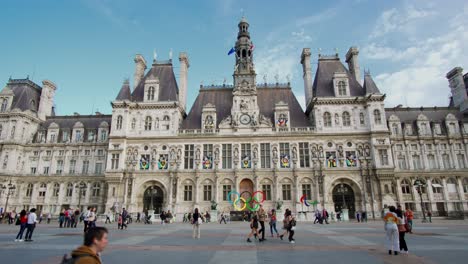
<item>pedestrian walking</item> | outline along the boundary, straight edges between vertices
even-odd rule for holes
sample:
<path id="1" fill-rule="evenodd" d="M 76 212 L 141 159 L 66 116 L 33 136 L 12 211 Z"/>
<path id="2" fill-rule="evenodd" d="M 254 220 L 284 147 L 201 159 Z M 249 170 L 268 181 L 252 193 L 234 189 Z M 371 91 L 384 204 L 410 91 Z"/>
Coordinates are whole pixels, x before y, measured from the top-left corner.
<path id="1" fill-rule="evenodd" d="M 255 236 L 255 238 L 260 237 L 258 229 L 259 223 L 257 216 L 258 215 L 254 215 L 251 220 L 250 226 L 251 230 L 247 237 L 247 239 L 246 241 L 250 243 L 251 242 L 250 237 Z M 261 242 L 264 241 L 260 239 L 259 241 Z"/>
<path id="2" fill-rule="evenodd" d="M 141 221 L 140 222 L 141 213 L 139 212 L 137 212 L 137 216 L 136 223 L 140 223 Z"/>
<path id="3" fill-rule="evenodd" d="M 399 249 L 400 249 L 399 240 L 399 236 L 397 224 L 398 224 L 398 218 L 395 212 L 396 210 L 395 206 L 390 206 L 389 208 L 389 212 L 386 213 L 383 219 L 384 221 L 384 227 L 386 234 L 388 251 L 389 255 L 391 255 L 393 250 L 394 255 L 398 255 Z"/>
<path id="4" fill-rule="evenodd" d="M 276 233 L 277 237 L 279 237 L 279 233 L 278 233 L 276 225 L 277 221 L 277 218 L 275 209 L 272 209 L 271 212 L 270 219 L 270 223 L 269 221 L 270 227 L 271 237 L 274 237 L 273 229 Z"/>
<path id="5" fill-rule="evenodd" d="M 412 210 L 408 207 L 406 207 L 405 216 L 407 220 L 409 230 L 407 231 L 410 233 L 412 233 L 413 223 L 414 215 Z"/>
<path id="6" fill-rule="evenodd" d="M 429 222 L 432 223 L 432 212 L 430 211 L 427 212 L 427 217 L 429 218 Z"/>
<path id="7" fill-rule="evenodd" d="M 19 222 L 20 229 L 15 239 L 15 242 L 19 241 L 20 242 L 21 242 L 24 240 L 22 239 L 24 231 L 25 230 L 27 226 L 27 222 L 28 218 L 26 210 L 22 210 L 19 215 L 19 219 L 18 217 L 16 224 L 17 226 Z"/>
<path id="8" fill-rule="evenodd" d="M 47 224 L 50 224 L 51 218 L 51 214 L 52 213 L 48 212 L 47 217 Z"/>
<path id="9" fill-rule="evenodd" d="M 65 220 L 65 214 L 63 209 L 62 212 L 59 213 L 59 220 L 58 218 L 59 222 L 59 227 L 62 228 L 63 228 L 63 227 Z"/>
<path id="10" fill-rule="evenodd" d="M 264 209 L 262 204 L 260 204 L 260 208 L 257 212 L 258 218 L 258 220 L 260 224 L 261 228 L 258 232 L 262 234 L 262 237 L 258 240 L 261 242 L 266 240 L 265 237 L 265 219 L 267 215 Z"/>
<path id="11" fill-rule="evenodd" d="M 287 208 L 284 215 L 283 224 L 283 233 L 279 236 L 282 241 L 285 234 L 286 235 L 289 231 L 289 224 L 290 219 L 289 216 L 291 215 L 291 211 L 288 209 Z"/>
<path id="12" fill-rule="evenodd" d="M 359 224 L 360 220 L 360 213 L 358 210 L 356 214 L 357 221 Z"/>
<path id="13" fill-rule="evenodd" d="M 327 224 L 329 224 L 328 219 L 329 215 L 326 209 L 324 208 L 323 207 L 322 214 L 322 225 L 324 220 L 326 223 Z"/>
<path id="14" fill-rule="evenodd" d="M 33 232 L 36 226 L 37 220 L 36 209 L 34 208 L 32 208 L 29 213 L 28 216 L 27 223 L 26 227 L 27 229 L 25 237 L 25 241 L 30 242 L 34 241 L 31 239 L 32 237 Z"/>
<path id="15" fill-rule="evenodd" d="M 223 223 L 223 220 L 225 224 L 227 224 L 226 220 L 226 216 L 224 212 L 222 212 L 220 216 L 220 223 L 219 221 L 220 225 L 222 221 Z"/>
<path id="16" fill-rule="evenodd" d="M 288 223 L 289 221 L 288 229 L 289 235 L 288 239 L 290 243 L 294 244 L 295 242 L 294 236 L 296 228 L 296 221 L 295 217 L 291 215 L 289 215 L 289 218 Z"/>
<path id="17" fill-rule="evenodd" d="M 72 251 L 71 255 L 74 260 L 74 264 L 101 264 L 102 262 L 100 257 L 100 253 L 104 251 L 108 243 L 108 230 L 104 227 L 95 227 L 89 229 L 84 236 L 84 244 Z M 65 255 L 61 263 L 68 263 Z"/>
<path id="18" fill-rule="evenodd" d="M 405 238 L 405 234 L 407 231 L 405 227 L 405 219 L 404 214 L 402 210 L 400 205 L 398 205 L 396 212 L 396 213 L 398 217 L 398 227 L 399 237 L 400 253 L 407 254 L 409 253 L 408 250 L 407 244 Z"/>
<path id="19" fill-rule="evenodd" d="M 361 222 L 367 222 L 367 212 L 366 211 L 362 211 L 361 218 Z"/>
<path id="20" fill-rule="evenodd" d="M 195 208 L 194 212 L 192 216 L 192 223 L 191 221 L 193 228 L 193 239 L 198 238 L 196 239 L 200 239 L 200 226 L 202 223 L 202 219 L 200 214 L 198 208 Z"/>

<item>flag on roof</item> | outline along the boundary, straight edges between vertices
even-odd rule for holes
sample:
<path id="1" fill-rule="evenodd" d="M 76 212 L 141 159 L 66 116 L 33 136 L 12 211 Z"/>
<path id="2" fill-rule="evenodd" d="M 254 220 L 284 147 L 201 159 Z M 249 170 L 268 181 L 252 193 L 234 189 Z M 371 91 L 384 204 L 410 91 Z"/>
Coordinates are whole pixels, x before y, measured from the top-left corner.
<path id="1" fill-rule="evenodd" d="M 234 47 L 233 47 L 229 50 L 228 55 L 230 55 L 235 52 L 235 51 Z"/>

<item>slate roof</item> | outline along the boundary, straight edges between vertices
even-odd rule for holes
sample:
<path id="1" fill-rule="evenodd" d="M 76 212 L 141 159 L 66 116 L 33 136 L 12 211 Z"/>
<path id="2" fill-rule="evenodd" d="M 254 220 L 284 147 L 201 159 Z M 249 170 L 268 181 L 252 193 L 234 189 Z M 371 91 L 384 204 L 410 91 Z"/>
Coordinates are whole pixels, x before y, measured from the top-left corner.
<path id="1" fill-rule="evenodd" d="M 31 110 L 37 112 L 38 110 L 42 87 L 41 87 L 28 79 L 9 79 L 7 86 L 14 94 L 14 96 L 11 108 L 12 109 L 18 108 L 23 111 L 27 110 Z M 30 103 L 34 100 L 34 105 Z"/>
<path id="2" fill-rule="evenodd" d="M 365 95 L 363 87 L 361 86 L 355 78 L 341 62 L 338 56 L 334 56 L 328 57 L 323 56 L 319 57 L 317 69 L 312 89 L 314 97 L 334 97 L 335 95 L 333 84 L 333 76 L 335 72 L 343 72 L 347 75 L 350 87 L 350 96 L 361 96 Z"/>
<path id="3" fill-rule="evenodd" d="M 412 108 L 406 107 L 408 108 L 385 108 L 386 116 L 387 120 L 393 114 L 399 118 L 402 123 L 408 123 L 415 122 L 417 119 L 419 114 L 423 114 L 427 117 L 430 122 L 441 122 L 445 121 L 446 116 L 450 113 L 454 115 L 458 120 L 463 120 L 468 121 L 468 117 L 464 117 L 463 114 L 459 110 L 459 108 L 453 107 L 434 107 Z"/>
<path id="4" fill-rule="evenodd" d="M 179 91 L 173 69 L 172 60 L 169 61 L 152 63 L 152 67 L 140 82 L 131 95 L 132 101 L 143 101 L 144 97 L 144 86 L 145 80 L 155 80 L 157 77 L 159 80 L 159 96 L 158 94 L 159 101 L 178 101 L 178 97 Z"/>
<path id="5" fill-rule="evenodd" d="M 364 83 L 363 88 L 365 92 L 365 94 L 381 94 L 381 93 L 373 80 L 370 74 L 371 73 L 365 73 L 364 79 Z"/>
<path id="6" fill-rule="evenodd" d="M 107 122 L 109 126 L 111 125 L 112 115 L 81 115 L 77 116 L 56 116 L 46 117 L 46 121 L 41 124 L 39 130 L 44 129 L 48 129 L 51 123 L 56 123 L 61 130 L 66 129 L 71 130 L 77 122 L 81 122 L 85 129 L 98 129 L 100 125 L 103 121 Z"/>
<path id="7" fill-rule="evenodd" d="M 310 127 L 311 125 L 305 113 L 304 113 L 291 88 L 265 87 L 257 87 L 257 100 L 260 112 L 274 123 L 274 108 L 276 103 L 282 101 L 288 104 L 290 113 L 290 121 L 291 127 Z M 201 129 L 201 117 L 203 106 L 209 103 L 215 105 L 217 114 L 217 126 L 226 117 L 230 115 L 233 101 L 232 88 L 202 88 L 199 93 L 187 117 L 183 122 L 181 126 L 182 129 Z"/>
<path id="8" fill-rule="evenodd" d="M 116 96 L 116 101 L 132 100 L 131 99 L 131 94 L 129 82 L 128 80 L 125 80 L 117 97 Z"/>

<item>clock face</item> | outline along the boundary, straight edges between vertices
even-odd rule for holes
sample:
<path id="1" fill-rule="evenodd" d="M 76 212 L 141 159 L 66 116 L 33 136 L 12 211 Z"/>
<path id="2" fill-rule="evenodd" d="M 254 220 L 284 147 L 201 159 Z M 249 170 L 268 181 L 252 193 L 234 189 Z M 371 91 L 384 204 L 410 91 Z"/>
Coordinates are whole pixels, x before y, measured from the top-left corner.
<path id="1" fill-rule="evenodd" d="M 241 117 L 240 115 L 240 122 L 245 125 L 249 124 L 251 121 L 251 117 L 249 115 L 245 114 L 244 113 Z"/>

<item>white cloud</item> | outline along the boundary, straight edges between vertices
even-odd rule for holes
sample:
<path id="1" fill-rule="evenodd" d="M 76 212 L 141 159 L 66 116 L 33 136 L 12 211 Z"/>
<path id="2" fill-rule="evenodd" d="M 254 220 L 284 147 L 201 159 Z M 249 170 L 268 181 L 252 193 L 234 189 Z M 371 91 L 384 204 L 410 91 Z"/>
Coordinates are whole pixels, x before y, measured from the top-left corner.
<path id="1" fill-rule="evenodd" d="M 306 34 L 303 28 L 300 28 L 302 29 L 298 32 L 292 32 L 291 35 L 299 42 L 308 42 L 312 41 L 312 37 Z"/>
<path id="2" fill-rule="evenodd" d="M 337 15 L 338 11 L 338 7 L 334 7 L 321 11 L 317 14 L 305 17 L 298 18 L 296 21 L 296 26 L 301 27 L 308 25 L 320 23 L 326 20 L 327 20 L 331 19 Z"/>

